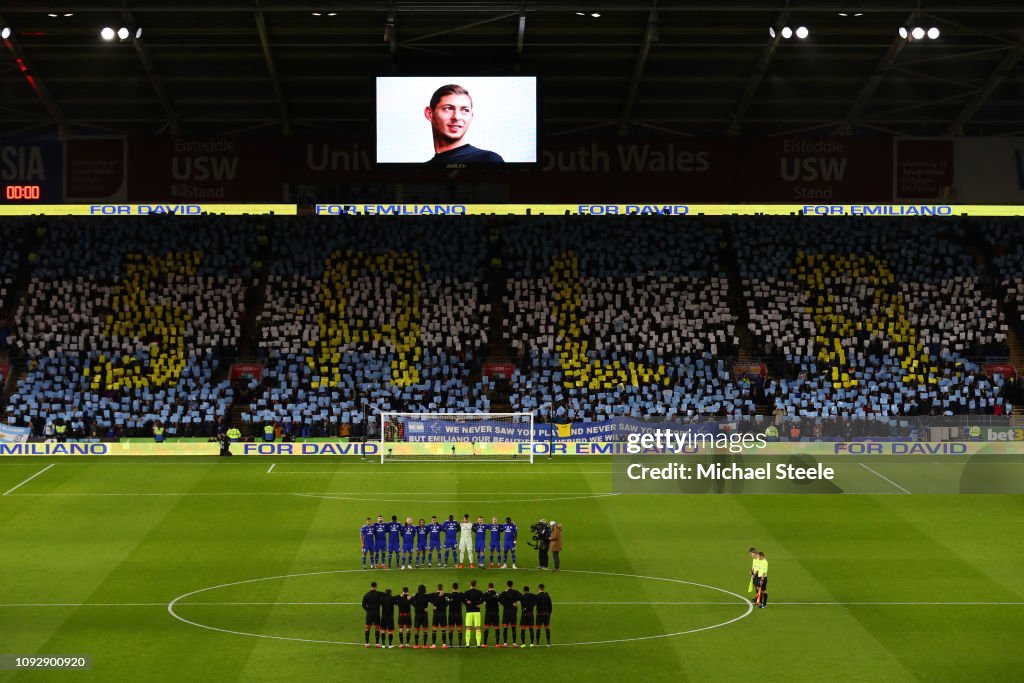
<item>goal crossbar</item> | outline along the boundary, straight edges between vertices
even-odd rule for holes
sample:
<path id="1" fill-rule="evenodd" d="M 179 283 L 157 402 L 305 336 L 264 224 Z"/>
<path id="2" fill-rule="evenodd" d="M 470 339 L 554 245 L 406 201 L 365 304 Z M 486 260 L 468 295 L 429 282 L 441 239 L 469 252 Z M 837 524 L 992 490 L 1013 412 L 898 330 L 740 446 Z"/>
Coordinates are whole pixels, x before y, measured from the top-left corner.
<path id="1" fill-rule="evenodd" d="M 380 425 L 380 462 L 436 461 L 483 462 L 507 461 L 532 463 L 534 455 L 534 413 L 478 413 L 460 412 L 424 413 L 381 411 L 379 415 Z"/>

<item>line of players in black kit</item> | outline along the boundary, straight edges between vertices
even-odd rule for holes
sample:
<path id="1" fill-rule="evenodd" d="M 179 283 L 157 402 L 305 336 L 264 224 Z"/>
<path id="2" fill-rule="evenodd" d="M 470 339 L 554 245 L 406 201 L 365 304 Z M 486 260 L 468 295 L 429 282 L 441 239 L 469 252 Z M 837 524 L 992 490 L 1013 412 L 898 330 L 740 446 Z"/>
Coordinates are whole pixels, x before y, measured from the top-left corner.
<path id="1" fill-rule="evenodd" d="M 380 593 L 374 581 L 361 602 L 366 614 L 364 637 L 365 647 L 370 647 L 370 633 L 373 629 L 375 648 L 394 648 L 395 610 L 398 612 L 397 629 L 399 636 L 399 648 L 437 649 L 437 638 L 440 631 L 442 649 L 456 647 L 455 638 L 457 633 L 458 647 L 473 647 L 474 634 L 477 647 L 487 647 L 490 631 L 495 630 L 495 647 L 517 647 L 516 631 L 518 625 L 522 647 L 540 645 L 540 628 L 544 629 L 548 646 L 551 645 L 550 623 L 553 603 L 542 583 L 534 594 L 527 585 L 520 591 L 515 589 L 513 581 L 507 581 L 505 590 L 497 594 L 493 583 L 489 583 L 487 592 L 478 590 L 476 580 L 471 580 L 469 590 L 460 593 L 459 583 L 453 583 L 450 592 L 446 592 L 443 584 L 438 584 L 436 592 L 428 593 L 425 585 L 420 585 L 413 596 L 405 586 L 400 595 L 394 596 L 390 588 Z M 432 607 L 432 620 L 428 626 L 428 611 Z M 481 626 L 481 607 L 483 607 L 483 622 Z M 429 631 L 431 644 L 426 643 Z M 464 646 L 463 641 L 464 627 L 466 633 Z M 516 619 L 521 606 L 521 615 Z"/>

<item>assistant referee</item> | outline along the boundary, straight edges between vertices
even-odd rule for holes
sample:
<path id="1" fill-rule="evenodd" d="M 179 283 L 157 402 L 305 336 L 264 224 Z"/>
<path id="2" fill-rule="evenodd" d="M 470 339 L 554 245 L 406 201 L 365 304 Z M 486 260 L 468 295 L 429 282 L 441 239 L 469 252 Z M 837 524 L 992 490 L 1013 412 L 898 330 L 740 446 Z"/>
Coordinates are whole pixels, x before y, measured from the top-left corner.
<path id="1" fill-rule="evenodd" d="M 765 608 L 768 600 L 768 593 L 767 589 L 768 583 L 768 563 L 763 552 L 758 552 L 758 575 L 759 579 L 758 604 L 759 608 Z"/>

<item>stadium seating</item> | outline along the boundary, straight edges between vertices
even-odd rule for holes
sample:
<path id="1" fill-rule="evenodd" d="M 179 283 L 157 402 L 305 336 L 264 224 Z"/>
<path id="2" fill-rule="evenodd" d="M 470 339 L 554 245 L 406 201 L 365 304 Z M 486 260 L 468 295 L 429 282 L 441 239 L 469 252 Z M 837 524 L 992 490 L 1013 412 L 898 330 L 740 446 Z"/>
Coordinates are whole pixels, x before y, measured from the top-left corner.
<path id="1" fill-rule="evenodd" d="M 509 314 L 504 337 L 520 361 L 512 380 L 511 404 L 516 411 L 534 410 L 550 403 L 555 418 L 583 421 L 619 416 L 691 416 L 753 412 L 755 408 L 748 385 L 733 381 L 729 359 L 735 356 L 738 340 L 735 333 L 736 318 L 729 308 L 727 283 L 718 261 L 718 238 L 712 230 L 676 219 L 652 218 L 535 219 L 503 231 L 508 275 L 505 302 Z"/>
<path id="2" fill-rule="evenodd" d="M 275 256 L 266 286 L 266 304 L 259 318 L 259 348 L 268 365 L 262 382 L 251 383 L 255 398 L 242 420 L 259 424 L 273 422 L 306 427 L 306 433 L 325 434 L 363 426 L 364 414 L 376 409 L 406 411 L 488 411 L 491 381 L 469 382 L 469 375 L 480 366 L 480 350 L 486 346 L 489 305 L 482 277 L 486 244 L 482 221 L 467 219 L 454 224 L 441 218 L 362 218 L 309 219 L 276 229 L 271 240 Z"/>
<path id="3" fill-rule="evenodd" d="M 982 230 L 1011 320 L 1006 319 L 972 251 L 973 229 L 956 223 L 890 219 L 745 217 L 717 221 L 671 217 L 541 217 L 519 218 L 365 217 L 109 219 L 4 219 L 0 234 L 11 247 L 0 255 L 0 307 L 9 304 L 23 254 L 33 251 L 31 279 L 5 336 L 22 377 L 4 410 L 3 420 L 49 434 L 48 421 L 65 420 L 81 434 L 149 434 L 152 422 L 163 422 L 170 435 L 209 435 L 232 418 L 255 436 L 270 422 L 297 436 L 361 436 L 373 409 L 418 412 L 513 410 L 539 412 L 538 419 L 590 421 L 619 417 L 751 416 L 759 412 L 806 419 L 804 432 L 814 433 L 818 416 L 893 417 L 892 430 L 905 430 L 904 416 L 1010 412 L 1006 378 L 984 374 L 983 358 L 1007 355 L 1007 334 L 1024 302 L 1024 229 L 996 220 Z M 767 359 L 768 381 L 733 376 L 742 336 L 748 355 Z M 509 355 L 515 368 L 507 385 L 481 376 L 484 360 Z M 237 360 L 264 364 L 263 376 L 231 386 L 226 365 Z"/>
<path id="4" fill-rule="evenodd" d="M 250 275 L 252 225 L 244 221 L 208 217 L 199 219 L 51 219 L 40 233 L 39 253 L 26 298 L 16 312 L 17 335 L 11 341 L 27 363 L 27 372 L 6 410 L 11 421 L 45 431 L 45 424 L 64 419 L 79 434 L 148 434 L 153 421 L 164 422 L 169 434 L 212 434 L 230 404 L 230 387 L 226 381 L 214 381 L 221 355 L 236 350 L 241 334 L 239 316 L 244 310 L 245 281 Z"/>
<path id="5" fill-rule="evenodd" d="M 994 300 L 981 292 L 978 270 L 970 254 L 941 231 L 943 226 L 912 221 L 844 218 L 791 220 L 759 218 L 737 220 L 732 228 L 750 320 L 749 329 L 765 354 L 775 359 L 783 377 L 767 389 L 776 409 L 791 415 L 890 415 L 986 413 L 1008 408 L 975 358 L 1006 353 L 1007 324 Z"/>
<path id="6" fill-rule="evenodd" d="M 14 294 L 13 287 L 15 282 L 24 245 L 26 232 L 32 229 L 31 224 L 23 219 L 9 219 L 6 223 L 0 226 L 0 241 L 4 248 L 0 251 L 0 349 L 6 348 L 9 332 L 5 323 L 10 312 L 8 304 Z"/>

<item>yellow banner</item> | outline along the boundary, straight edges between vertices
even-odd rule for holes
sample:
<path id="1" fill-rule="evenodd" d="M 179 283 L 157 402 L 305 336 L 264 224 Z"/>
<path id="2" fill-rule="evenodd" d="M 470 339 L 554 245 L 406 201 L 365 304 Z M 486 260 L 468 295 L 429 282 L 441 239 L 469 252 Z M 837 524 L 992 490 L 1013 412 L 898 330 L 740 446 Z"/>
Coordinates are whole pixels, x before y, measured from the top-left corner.
<path id="1" fill-rule="evenodd" d="M 0 216 L 31 216 L 35 215 L 54 216 L 131 216 L 164 215 L 196 216 L 204 214 L 229 215 L 297 215 L 297 207 L 293 204 L 167 204 L 153 203 L 151 204 L 91 204 L 41 205 L 18 204 L 14 205 L 0 205 Z"/>
<path id="2" fill-rule="evenodd" d="M 630 215 L 720 216 L 737 215 L 744 216 L 761 215 L 858 216 L 1024 216 L 1024 206 L 984 205 L 849 204 L 845 205 L 789 204 L 673 204 L 319 204 L 314 207 L 316 215 L 381 215 L 404 216 L 457 215 L 594 215 L 607 216 Z"/>
<path id="3" fill-rule="evenodd" d="M 387 215 L 394 216 L 465 215 L 570 215 L 621 216 L 630 215 L 719 216 L 773 215 L 914 217 L 921 216 L 1024 216 L 1024 205 L 1002 205 L 823 204 L 665 204 L 316 204 L 312 212 L 318 215 Z M 10 204 L 0 205 L 0 216 L 50 215 L 55 216 L 120 216 L 173 215 L 193 216 L 205 214 L 226 215 L 298 215 L 298 206 L 293 204 L 154 204 Z"/>

